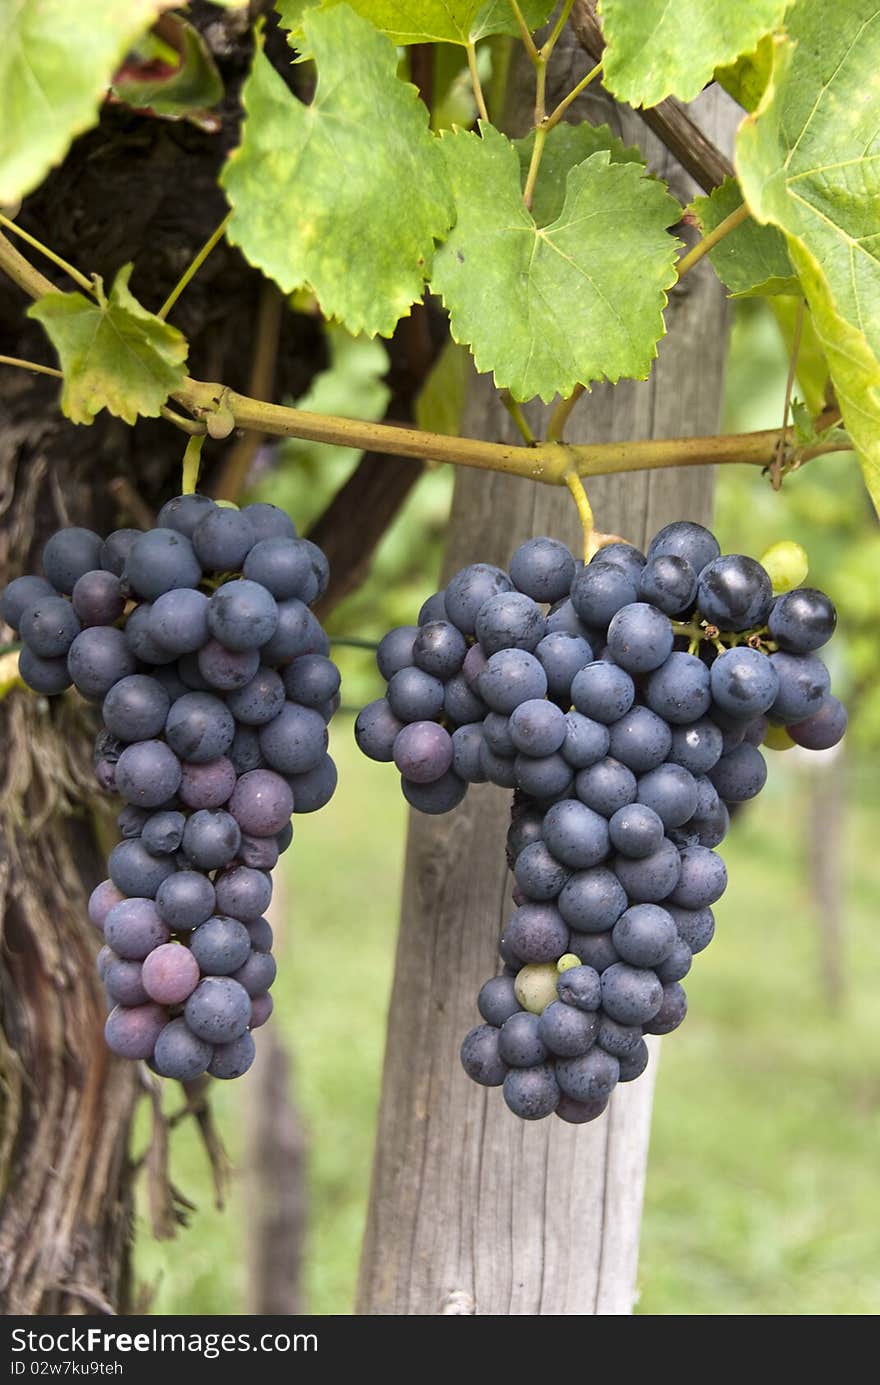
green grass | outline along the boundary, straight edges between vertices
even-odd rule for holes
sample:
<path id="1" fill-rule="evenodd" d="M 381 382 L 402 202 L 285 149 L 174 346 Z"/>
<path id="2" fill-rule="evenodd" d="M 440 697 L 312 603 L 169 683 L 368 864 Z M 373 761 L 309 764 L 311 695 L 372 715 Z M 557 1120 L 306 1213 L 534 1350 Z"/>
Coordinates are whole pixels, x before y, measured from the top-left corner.
<path id="1" fill-rule="evenodd" d="M 640 1277 L 640 1313 L 686 1315 L 872 1314 L 880 1310 L 880 1190 L 875 1170 L 880 1133 L 880 1006 L 880 938 L 878 934 L 880 805 L 871 797 L 876 765 L 863 763 L 853 776 L 847 848 L 847 1006 L 839 1018 L 828 1014 L 820 982 L 815 920 L 807 889 L 803 779 L 782 756 L 773 756 L 769 788 L 737 825 L 725 850 L 732 883 L 717 911 L 717 936 L 687 978 L 690 1012 L 684 1028 L 663 1043 L 647 1187 Z M 299 820 L 285 872 L 290 919 L 280 953 L 274 1018 L 294 1054 L 296 1094 L 308 1130 L 310 1225 L 306 1272 L 308 1307 L 321 1314 L 351 1312 L 367 1194 L 402 867 L 404 814 L 394 771 L 364 762 L 352 748 L 350 724 L 340 717 L 333 738 L 345 788 L 321 814 Z M 171 1243 L 155 1244 L 141 1224 L 137 1252 L 139 1277 L 156 1287 L 155 1312 L 220 1314 L 246 1311 L 246 1220 L 239 1182 L 225 1215 L 213 1212 L 206 1163 L 192 1131 L 184 1125 L 173 1136 L 174 1182 L 200 1206 L 189 1229 Z M 249 1111 L 246 1080 L 216 1087 L 217 1117 L 234 1155 L 239 1158 Z"/>

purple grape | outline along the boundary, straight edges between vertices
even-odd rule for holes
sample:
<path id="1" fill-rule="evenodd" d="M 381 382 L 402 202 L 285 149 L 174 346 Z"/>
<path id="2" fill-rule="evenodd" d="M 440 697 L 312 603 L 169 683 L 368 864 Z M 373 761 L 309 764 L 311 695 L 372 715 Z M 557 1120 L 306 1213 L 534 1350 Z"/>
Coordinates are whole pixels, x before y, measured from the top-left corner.
<path id="1" fill-rule="evenodd" d="M 90 530 L 80 527 L 68 527 L 53 534 L 45 544 L 42 554 L 42 565 L 47 578 L 57 592 L 70 596 L 78 579 L 86 573 L 99 568 L 102 542 L 98 535 Z"/>
<path id="2" fill-rule="evenodd" d="M 198 810 L 188 819 L 184 833 L 183 850 L 193 865 L 204 871 L 219 869 L 229 864 L 235 857 L 239 848 L 241 835 L 238 821 L 225 810 Z"/>
<path id="3" fill-rule="evenodd" d="M 238 866 L 224 872 L 215 879 L 216 907 L 218 912 L 236 919 L 246 924 L 257 921 L 268 907 L 272 897 L 272 886 L 270 876 L 262 870 Z"/>
<path id="4" fill-rule="evenodd" d="M 452 738 L 444 728 L 431 721 L 418 721 L 405 726 L 395 740 L 393 753 L 396 766 L 407 779 L 418 784 L 430 784 L 441 778 L 451 767 L 453 756 Z"/>
<path id="5" fill-rule="evenodd" d="M 315 768 L 321 761 L 328 747 L 329 738 L 326 724 L 316 710 L 288 702 L 271 722 L 260 728 L 259 734 L 261 751 L 267 764 L 281 774 L 302 774 Z"/>
<path id="6" fill-rule="evenodd" d="M 119 1056 L 130 1059 L 146 1059 L 151 1056 L 159 1036 L 166 1022 L 166 1012 L 158 1005 L 150 1003 L 133 1007 L 116 1006 L 107 1018 L 104 1031 L 105 1040 L 110 1050 Z"/>
<path id="7" fill-rule="evenodd" d="M 184 804 L 195 809 L 220 807 L 227 803 L 236 785 L 236 769 L 227 757 L 220 757 L 215 760 L 199 764 L 182 764 L 179 797 Z"/>
<path id="8" fill-rule="evenodd" d="M 107 943 L 120 958 L 142 962 L 152 950 L 169 941 L 169 930 L 159 913 L 153 900 L 149 898 L 131 897 L 123 900 L 109 911 L 104 922 L 104 932 Z"/>
<path id="9" fill-rule="evenodd" d="M 228 582 L 218 588 L 210 599 L 208 611 L 208 626 L 213 637 L 228 650 L 245 651 L 257 649 L 271 639 L 278 625 L 278 608 L 274 598 L 261 584 L 245 579 Z"/>
<path id="10" fill-rule="evenodd" d="M 229 811 L 243 832 L 258 836 L 270 836 L 281 830 L 290 818 L 294 808 L 294 794 L 287 782 L 281 775 L 265 769 L 247 772 L 239 778 L 229 801 Z"/>
<path id="11" fill-rule="evenodd" d="M 144 807 L 157 807 L 175 794 L 181 782 L 181 765 L 173 751 L 163 741 L 147 740 L 128 745 L 120 756 L 116 768 L 115 782 L 117 791 L 127 802 Z"/>
<path id="12" fill-rule="evenodd" d="M 250 997 L 254 997 L 269 990 L 273 983 L 276 975 L 276 962 L 270 953 L 252 950 L 246 961 L 234 972 L 234 977 L 241 985 Z"/>
<path id="13" fill-rule="evenodd" d="M 461 1045 L 460 1058 L 464 1070 L 473 1081 L 485 1086 L 499 1086 L 504 1082 L 507 1068 L 499 1053 L 499 1030 L 492 1026 L 485 1024 L 472 1029 L 465 1037 Z"/>
<path id="14" fill-rule="evenodd" d="M 250 939 L 244 924 L 234 918 L 223 916 L 216 916 L 209 919 L 194 931 L 191 938 L 191 955 L 196 971 L 196 978 L 191 989 L 197 984 L 199 971 L 203 975 L 229 975 L 237 971 L 247 961 L 251 950 Z"/>
<path id="15" fill-rule="evenodd" d="M 187 870 L 171 875 L 160 884 L 156 896 L 156 908 L 161 917 L 174 932 L 188 931 L 202 923 L 215 912 L 215 888 L 211 881 L 200 872 Z"/>
<path id="16" fill-rule="evenodd" d="M 54 594 L 39 598 L 25 608 L 21 616 L 20 627 L 21 638 L 32 652 L 42 659 L 52 659 L 66 656 L 74 640 L 81 630 L 81 624 L 70 602 L 59 596 Z"/>
<path id="17" fill-rule="evenodd" d="M 212 1045 L 197 1037 L 187 1026 L 183 1018 L 177 1018 L 166 1024 L 156 1040 L 153 1058 L 153 1066 L 160 1075 L 180 1081 L 192 1081 L 206 1071 L 214 1053 Z"/>
<path id="18" fill-rule="evenodd" d="M 142 967 L 142 979 L 144 987 L 151 1000 L 163 1005 L 175 1005 L 183 1003 L 193 991 L 198 983 L 200 974 L 197 958 L 188 948 L 178 943 L 165 943 L 153 949 L 144 960 Z"/>
<path id="19" fill-rule="evenodd" d="M 245 1032 L 250 1021 L 251 1009 L 250 997 L 243 987 L 231 977 L 207 977 L 201 981 L 185 1004 L 184 1017 L 188 1028 L 198 1037 L 210 1043 L 225 1043 L 232 1042 Z"/>
<path id="20" fill-rule="evenodd" d="M 245 1074 L 252 1065 L 256 1053 L 254 1041 L 249 1033 L 245 1032 L 237 1039 L 229 1043 L 216 1045 L 208 1069 L 211 1076 L 225 1080 L 235 1079 Z"/>

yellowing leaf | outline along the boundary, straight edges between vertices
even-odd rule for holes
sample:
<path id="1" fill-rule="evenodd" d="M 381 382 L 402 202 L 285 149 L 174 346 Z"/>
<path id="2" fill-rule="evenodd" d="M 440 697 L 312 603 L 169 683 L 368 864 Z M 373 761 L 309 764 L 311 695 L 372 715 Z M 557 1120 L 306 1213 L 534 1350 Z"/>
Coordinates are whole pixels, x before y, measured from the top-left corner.
<path id="1" fill-rule="evenodd" d="M 455 341 L 470 345 L 478 370 L 493 372 L 496 383 L 521 400 L 571 394 L 576 384 L 604 378 L 647 377 L 663 327 L 665 292 L 675 280 L 676 240 L 665 229 L 680 218 L 680 209 L 661 182 L 646 177 L 639 163 L 612 163 L 606 149 L 569 169 L 563 206 L 553 223 L 540 228 L 522 201 L 520 160 L 514 145 L 491 126 L 482 125 L 483 139 L 470 132 L 445 133 L 442 140 L 458 212 L 456 225 L 437 254 L 432 288 L 444 298 Z"/>
<path id="2" fill-rule="evenodd" d="M 173 0 L 45 0 L 0 0 L 0 99 L 3 108 L 0 123 L 0 203 L 13 203 L 38 186 L 50 169 L 63 159 L 74 137 L 93 125 L 114 72 L 131 44 Z"/>
<path id="3" fill-rule="evenodd" d="M 399 79 L 394 45 L 346 5 L 327 11 L 308 11 L 303 28 L 319 73 L 314 102 L 307 107 L 294 97 L 259 49 L 242 94 L 247 117 L 240 146 L 229 159 L 220 179 L 234 211 L 227 234 L 251 262 L 276 281 L 287 294 L 306 285 L 314 290 L 325 316 L 340 319 L 352 333 L 390 335 L 397 321 L 420 296 L 432 265 L 435 240 L 446 232 L 454 213 L 439 143 L 428 129 L 428 113 L 413 87 Z"/>
<path id="4" fill-rule="evenodd" d="M 75 423 L 90 424 L 103 408 L 131 425 L 140 416 L 157 417 L 164 402 L 184 382 L 187 341 L 180 332 L 143 308 L 127 289 L 132 265 L 120 269 L 109 296 L 95 303 L 78 292 L 47 294 L 32 305 L 27 314 L 41 323 L 57 352 L 64 377 L 61 399 L 63 413 Z"/>
<path id="5" fill-rule="evenodd" d="M 450 42 L 463 45 L 492 34 L 519 32 L 509 0 L 450 0 L 347 0 L 348 5 L 400 45 L 424 42 Z M 309 8 L 332 9 L 344 0 L 277 0 L 276 7 L 286 28 L 296 31 L 302 27 L 304 15 Z M 522 0 L 521 9 L 530 29 L 537 28 L 554 9 L 553 0 Z"/>

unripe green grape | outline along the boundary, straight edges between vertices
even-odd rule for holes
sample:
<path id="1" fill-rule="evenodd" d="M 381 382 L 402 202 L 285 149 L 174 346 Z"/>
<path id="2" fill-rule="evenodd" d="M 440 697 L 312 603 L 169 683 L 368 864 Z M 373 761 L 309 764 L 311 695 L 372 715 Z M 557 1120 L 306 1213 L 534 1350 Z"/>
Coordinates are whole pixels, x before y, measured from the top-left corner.
<path id="1" fill-rule="evenodd" d="M 580 958 L 574 954 L 569 953 L 560 957 L 556 964 L 557 972 L 561 974 L 570 969 L 582 965 Z"/>
<path id="2" fill-rule="evenodd" d="M 552 962 L 526 964 L 515 977 L 514 989 L 516 998 L 524 1009 L 540 1015 L 547 1005 L 558 998 L 557 987 L 558 973 L 556 964 Z"/>
<path id="3" fill-rule="evenodd" d="M 774 595 L 779 595 L 803 584 L 808 574 L 808 557 L 803 547 L 791 540 L 774 543 L 759 560 L 770 578 Z"/>
<path id="4" fill-rule="evenodd" d="M 795 744 L 786 727 L 770 725 L 765 735 L 763 743 L 768 749 L 779 752 L 793 749 Z"/>
<path id="5" fill-rule="evenodd" d="M 214 501 L 216 505 L 223 508 L 228 508 L 234 510 L 239 510 L 240 508 L 237 503 L 227 499 L 218 499 Z"/>

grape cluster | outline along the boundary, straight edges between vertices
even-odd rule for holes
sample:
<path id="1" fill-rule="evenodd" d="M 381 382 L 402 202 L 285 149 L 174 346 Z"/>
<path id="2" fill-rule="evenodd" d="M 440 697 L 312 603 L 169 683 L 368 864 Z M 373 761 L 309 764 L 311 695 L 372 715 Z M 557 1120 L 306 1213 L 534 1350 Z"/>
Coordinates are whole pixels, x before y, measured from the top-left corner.
<path id="1" fill-rule="evenodd" d="M 72 686 L 101 709 L 103 725 L 95 744 L 95 771 L 101 787 L 121 796 L 120 840 L 109 855 L 109 876 L 90 895 L 89 916 L 104 938 L 97 965 L 111 1008 L 104 1031 L 109 1048 L 122 1057 L 145 1060 L 162 1076 L 188 1081 L 205 1072 L 227 1079 L 244 1074 L 255 1057 L 251 1031 L 265 1023 L 272 1011 L 272 930 L 264 915 L 272 894 L 271 870 L 292 839 L 291 813 L 316 811 L 330 799 L 336 786 L 336 769 L 328 753 L 328 723 L 338 705 L 339 672 L 328 657 L 329 641 L 310 607 L 326 589 L 329 573 L 325 556 L 273 505 L 226 507 L 200 494 L 186 494 L 163 505 L 153 530 L 118 529 L 105 540 L 85 528 L 64 528 L 49 539 L 43 551 L 44 576 L 19 576 L 3 590 L 0 612 L 22 639 L 19 667 L 23 681 L 40 694 L 55 695 Z"/>
<path id="2" fill-rule="evenodd" d="M 644 1034 L 668 1034 L 683 1021 L 688 1003 L 681 981 L 714 934 L 713 906 L 726 887 L 726 868 L 716 850 L 728 830 L 731 808 L 757 795 L 767 776 L 760 744 L 829 748 L 843 736 L 847 716 L 815 651 L 832 636 L 837 616 L 825 594 L 805 587 L 776 594 L 763 566 L 746 555 L 722 555 L 713 534 L 698 524 L 680 521 L 658 532 L 645 555 L 623 541 L 607 545 L 585 566 L 555 539 L 533 538 L 514 552 L 509 572 L 482 563 L 465 568 L 423 606 L 417 625 L 393 629 L 380 643 L 376 657 L 388 691 L 358 716 L 355 739 L 368 757 L 397 764 L 406 800 L 425 813 L 444 812 L 462 801 L 469 784 L 488 781 L 514 791 L 507 850 L 516 906 L 499 943 L 503 971 L 481 988 L 478 1003 L 483 1022 L 465 1037 L 460 1056 L 467 1075 L 483 1085 L 500 1086 L 509 1109 L 528 1121 L 555 1113 L 566 1122 L 583 1123 L 601 1115 L 616 1084 L 638 1078 L 649 1060 Z"/>

